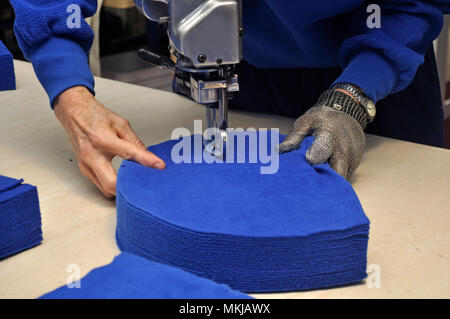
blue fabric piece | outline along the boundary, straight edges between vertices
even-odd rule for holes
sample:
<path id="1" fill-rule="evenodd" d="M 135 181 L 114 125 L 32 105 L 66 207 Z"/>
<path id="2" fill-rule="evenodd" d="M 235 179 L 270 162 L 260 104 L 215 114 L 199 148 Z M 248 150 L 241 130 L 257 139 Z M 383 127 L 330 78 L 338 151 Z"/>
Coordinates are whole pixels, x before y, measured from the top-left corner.
<path id="1" fill-rule="evenodd" d="M 1 40 L 0 42 L 0 91 L 10 90 L 14 90 L 16 89 L 14 69 L 13 60 L 13 56 L 5 46 Z"/>
<path id="2" fill-rule="evenodd" d="M 0 175 L 0 259 L 2 259 L 39 244 L 42 240 L 41 219 L 37 189 L 36 187 L 28 184 L 23 184 L 23 180 L 18 180 Z"/>
<path id="3" fill-rule="evenodd" d="M 251 299 L 248 295 L 232 290 L 228 287 L 191 274 L 175 268 L 153 262 L 138 256 L 127 253 L 121 253 L 108 265 L 93 270 L 80 280 L 81 288 L 71 288 L 63 286 L 40 297 L 42 299 Z"/>
<path id="4" fill-rule="evenodd" d="M 367 1 L 361 0 L 338 1 L 334 0 L 313 1 L 307 0 L 286 1 L 272 0 L 245 0 L 243 4 L 243 23 L 245 31 L 243 38 L 243 58 L 259 68 L 279 68 L 306 67 L 319 68 L 339 65 L 346 70 L 338 80 L 353 83 L 363 88 L 375 102 L 391 93 L 404 89 L 413 79 L 418 66 L 423 63 L 423 57 L 432 40 L 438 36 L 443 24 L 442 12 L 450 12 L 449 0 L 432 1 L 416 0 L 388 0 L 376 2 L 381 6 L 382 20 L 382 29 L 368 29 L 366 21 L 369 16 L 367 12 Z M 83 85 L 93 92 L 93 77 L 88 67 L 87 54 L 93 40 L 93 33 L 83 19 L 94 14 L 97 4 L 95 0 L 69 0 L 53 1 L 31 0 L 10 0 L 16 12 L 15 33 L 26 58 L 32 62 L 39 79 L 49 95 L 51 103 L 63 90 L 76 85 Z M 72 12 L 67 12 L 68 5 L 78 5 L 82 16 L 80 28 L 68 28 L 66 22 Z M 375 73 L 366 74 L 376 65 Z"/>
<path id="5" fill-rule="evenodd" d="M 117 190 L 117 224 L 116 239 L 120 249 L 180 268 L 227 285 L 234 289 L 251 292 L 301 290 L 339 285 L 359 281 L 366 277 L 366 258 L 369 228 L 369 222 L 350 184 L 332 170 L 327 163 L 313 167 L 306 162 L 305 153 L 313 138 L 306 138 L 300 149 L 280 156 L 278 173 L 270 175 L 260 175 L 260 168 L 269 164 L 249 163 L 248 143 L 246 143 L 246 163 L 192 163 L 199 157 L 193 153 L 190 163 L 175 164 L 171 157 L 171 151 L 177 140 L 168 141 L 148 148 L 166 162 L 167 167 L 164 172 L 146 168 L 132 161 L 124 161 L 118 173 Z M 271 135 L 258 135 L 261 140 L 272 146 Z M 194 140 L 202 140 L 200 135 L 192 135 L 190 141 L 194 150 Z"/>

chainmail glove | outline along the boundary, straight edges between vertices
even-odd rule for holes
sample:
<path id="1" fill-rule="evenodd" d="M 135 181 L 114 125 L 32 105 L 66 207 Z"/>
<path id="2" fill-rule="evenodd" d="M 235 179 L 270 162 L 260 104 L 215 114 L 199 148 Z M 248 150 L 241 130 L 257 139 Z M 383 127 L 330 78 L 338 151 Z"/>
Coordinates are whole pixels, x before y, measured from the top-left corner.
<path id="1" fill-rule="evenodd" d="M 306 160 L 312 165 L 317 165 L 329 161 L 330 166 L 340 175 L 349 180 L 360 163 L 365 146 L 365 135 L 362 127 L 355 118 L 348 114 L 334 109 L 330 107 L 317 104 L 296 120 L 293 127 L 288 135 L 282 143 L 278 145 L 278 149 L 279 153 L 283 153 L 298 149 L 305 137 L 311 134 L 316 138 L 313 143 L 306 153 Z"/>

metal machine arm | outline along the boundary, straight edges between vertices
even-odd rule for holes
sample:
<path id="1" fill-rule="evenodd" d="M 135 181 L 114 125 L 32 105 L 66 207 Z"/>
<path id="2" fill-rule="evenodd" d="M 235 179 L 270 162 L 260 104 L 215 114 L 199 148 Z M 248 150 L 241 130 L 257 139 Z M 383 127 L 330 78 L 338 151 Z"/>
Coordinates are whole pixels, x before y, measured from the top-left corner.
<path id="1" fill-rule="evenodd" d="M 176 58 L 175 62 L 167 57 L 143 50 L 138 51 L 139 56 L 149 62 L 161 68 L 167 68 L 175 71 L 175 80 L 190 96 L 196 102 L 205 105 L 208 128 L 216 128 L 220 130 L 223 142 L 227 139 L 226 130 L 228 126 L 228 101 L 231 92 L 235 92 L 239 90 L 238 78 L 235 71 L 235 67 L 242 59 L 242 25 L 241 0 L 137 0 L 138 8 L 148 19 L 167 24 L 167 30 L 169 38 L 170 53 Z M 217 146 L 209 141 L 204 141 L 211 153 L 218 155 Z"/>

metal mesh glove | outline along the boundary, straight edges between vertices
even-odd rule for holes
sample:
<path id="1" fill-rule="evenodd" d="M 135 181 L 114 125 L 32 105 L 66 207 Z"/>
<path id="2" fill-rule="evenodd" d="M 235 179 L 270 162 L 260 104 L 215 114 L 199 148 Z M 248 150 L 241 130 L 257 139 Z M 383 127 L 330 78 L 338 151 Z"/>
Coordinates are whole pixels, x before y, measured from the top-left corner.
<path id="1" fill-rule="evenodd" d="M 365 136 L 362 127 L 353 117 L 348 114 L 326 106 L 315 106 L 310 109 L 302 116 L 296 120 L 293 127 L 288 135 L 285 139 L 278 147 L 279 153 L 289 152 L 299 148 L 304 138 L 311 134 L 316 138 L 313 143 L 306 153 L 306 160 L 312 165 L 320 164 L 329 161 L 331 167 L 338 173 L 348 180 L 349 180 L 359 164 L 365 147 Z"/>

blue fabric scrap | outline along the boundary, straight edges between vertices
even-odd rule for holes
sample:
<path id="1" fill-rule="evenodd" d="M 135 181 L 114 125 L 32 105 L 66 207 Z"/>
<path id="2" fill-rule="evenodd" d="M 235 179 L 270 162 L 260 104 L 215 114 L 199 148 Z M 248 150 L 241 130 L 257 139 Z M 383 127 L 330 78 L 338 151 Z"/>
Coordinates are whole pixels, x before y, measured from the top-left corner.
<path id="1" fill-rule="evenodd" d="M 41 218 L 37 188 L 31 185 L 23 183 L 23 179 L 18 180 L 0 175 L 0 260 L 17 253 L 37 245 L 42 242 Z"/>
<path id="2" fill-rule="evenodd" d="M 1 40 L 0 43 L 0 91 L 11 90 L 15 90 L 16 88 L 14 68 L 13 61 L 13 57 L 9 50 L 5 46 Z"/>
<path id="3" fill-rule="evenodd" d="M 132 254 L 122 253 L 108 265 L 93 270 L 80 280 L 79 288 L 63 286 L 40 297 L 42 299 L 250 299 L 247 295 L 232 290 L 225 285 L 215 283 L 207 279 L 199 277 L 176 268 L 153 262 Z"/>

